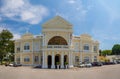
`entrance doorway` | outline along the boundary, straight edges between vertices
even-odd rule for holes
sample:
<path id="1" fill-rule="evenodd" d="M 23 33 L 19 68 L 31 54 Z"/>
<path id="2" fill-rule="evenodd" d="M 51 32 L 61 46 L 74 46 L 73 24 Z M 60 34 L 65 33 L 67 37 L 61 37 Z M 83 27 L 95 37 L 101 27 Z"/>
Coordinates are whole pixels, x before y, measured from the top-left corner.
<path id="1" fill-rule="evenodd" d="M 60 66 L 60 55 L 58 54 L 56 55 L 55 56 L 55 68 L 57 68 L 58 63 Z M 59 68 L 60 68 L 60 67 L 59 66 Z"/>
<path id="2" fill-rule="evenodd" d="M 66 63 L 67 65 L 68 63 L 68 56 L 66 55 L 64 55 L 64 67 Z"/>
<path id="3" fill-rule="evenodd" d="M 51 68 L 52 62 L 52 56 L 50 55 L 48 55 L 48 68 Z"/>

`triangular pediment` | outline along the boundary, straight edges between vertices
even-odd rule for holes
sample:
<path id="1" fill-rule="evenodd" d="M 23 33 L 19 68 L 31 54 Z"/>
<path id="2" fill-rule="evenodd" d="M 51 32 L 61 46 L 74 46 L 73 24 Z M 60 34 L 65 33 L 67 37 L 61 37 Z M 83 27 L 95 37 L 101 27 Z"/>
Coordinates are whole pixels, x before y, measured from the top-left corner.
<path id="1" fill-rule="evenodd" d="M 72 29 L 72 24 L 71 24 L 63 18 L 60 16 L 55 16 L 55 17 L 49 20 L 42 25 L 43 29 L 49 29 L 47 28 L 52 29 Z"/>

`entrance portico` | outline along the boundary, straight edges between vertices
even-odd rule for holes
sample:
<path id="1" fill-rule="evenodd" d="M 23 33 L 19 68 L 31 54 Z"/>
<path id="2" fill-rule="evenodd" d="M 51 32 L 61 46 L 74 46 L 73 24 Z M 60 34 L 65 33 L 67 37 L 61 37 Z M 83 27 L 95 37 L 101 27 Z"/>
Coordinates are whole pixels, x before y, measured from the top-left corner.
<path id="1" fill-rule="evenodd" d="M 57 64 L 59 63 L 59 68 L 63 69 L 64 68 L 65 68 L 66 63 L 68 63 L 68 67 L 70 67 L 72 65 L 71 60 L 69 57 L 69 52 L 46 52 L 46 54 L 44 54 L 44 57 L 43 57 L 45 61 L 43 61 L 43 63 L 42 67 L 45 68 L 54 68 L 52 69 L 57 68 Z M 46 55 L 47 56 L 45 56 L 45 55 Z M 45 58 L 46 57 L 46 60 Z"/>

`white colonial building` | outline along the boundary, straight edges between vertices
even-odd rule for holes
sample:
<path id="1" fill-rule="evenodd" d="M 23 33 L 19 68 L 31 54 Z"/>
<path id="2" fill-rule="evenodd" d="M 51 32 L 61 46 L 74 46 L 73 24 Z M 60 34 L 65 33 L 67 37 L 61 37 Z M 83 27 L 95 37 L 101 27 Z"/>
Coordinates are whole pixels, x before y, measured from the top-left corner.
<path id="1" fill-rule="evenodd" d="M 93 40 L 91 36 L 87 34 L 83 34 L 79 36 L 73 36 L 73 28 L 72 24 L 71 24 L 61 17 L 59 16 L 57 16 L 52 19 L 48 21 L 42 25 L 42 35 L 40 35 L 36 36 L 36 37 L 29 33 L 27 33 L 20 37 L 22 38 L 15 41 L 15 61 L 17 64 L 28 65 L 41 65 L 43 69 L 44 68 L 56 68 L 56 65 L 59 64 L 60 66 L 60 68 L 64 68 L 65 64 L 68 63 L 68 66 L 71 67 L 75 66 L 80 62 L 91 62 L 98 61 L 99 51 L 99 45 L 98 41 Z"/>

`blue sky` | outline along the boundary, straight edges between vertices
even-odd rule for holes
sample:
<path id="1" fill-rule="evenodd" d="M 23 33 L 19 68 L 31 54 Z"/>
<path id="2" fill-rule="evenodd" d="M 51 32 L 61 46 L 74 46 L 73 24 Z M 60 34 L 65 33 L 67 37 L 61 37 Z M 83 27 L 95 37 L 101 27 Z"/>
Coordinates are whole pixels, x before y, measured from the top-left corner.
<path id="1" fill-rule="evenodd" d="M 9 29 L 13 34 L 14 35 L 14 39 L 17 39 L 27 31 L 25 30 L 29 30 L 32 34 L 37 35 L 41 34 L 42 27 L 41 26 L 43 23 L 57 15 L 61 16 L 67 20 L 72 24 L 73 24 L 74 35 L 79 35 L 85 33 L 87 33 L 91 35 L 94 39 L 99 41 L 100 43 L 100 49 L 111 49 L 114 44 L 120 43 L 120 0 L 0 0 L 0 31 L 5 28 Z"/>

